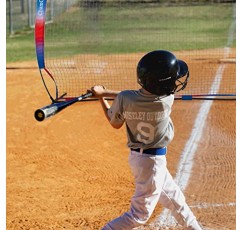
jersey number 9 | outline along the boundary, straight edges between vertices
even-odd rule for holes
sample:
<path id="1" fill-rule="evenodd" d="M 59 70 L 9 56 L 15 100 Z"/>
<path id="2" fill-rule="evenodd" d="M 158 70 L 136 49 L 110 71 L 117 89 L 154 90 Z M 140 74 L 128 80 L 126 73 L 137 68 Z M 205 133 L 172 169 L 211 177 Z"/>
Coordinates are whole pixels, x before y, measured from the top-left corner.
<path id="1" fill-rule="evenodd" d="M 141 122 L 140 121 L 137 125 L 137 129 L 139 133 L 137 135 L 137 140 L 145 144 L 149 144 L 153 142 L 154 140 L 154 135 L 155 127 L 149 123 Z"/>

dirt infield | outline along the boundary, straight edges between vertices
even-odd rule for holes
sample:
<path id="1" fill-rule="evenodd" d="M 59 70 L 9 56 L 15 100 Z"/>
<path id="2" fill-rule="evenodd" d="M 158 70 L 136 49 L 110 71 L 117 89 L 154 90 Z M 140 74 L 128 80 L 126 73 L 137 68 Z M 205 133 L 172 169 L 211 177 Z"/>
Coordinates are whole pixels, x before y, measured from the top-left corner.
<path id="1" fill-rule="evenodd" d="M 118 130 L 111 128 L 104 116 L 98 101 L 85 102 L 74 105 L 48 120 L 38 123 L 33 116 L 35 109 L 45 105 L 50 101 L 40 80 L 36 62 L 30 63 L 15 63 L 7 66 L 20 68 L 7 69 L 7 112 L 6 116 L 7 128 L 7 176 L 7 229 L 87 229 L 100 229 L 106 222 L 128 210 L 131 196 L 134 190 L 133 180 L 128 164 L 128 157 L 129 151 L 126 146 L 125 127 Z M 195 156 L 193 160 L 193 166 L 189 183 L 184 193 L 189 204 L 200 222 L 209 229 L 234 230 L 236 219 L 236 145 L 235 141 L 236 101 L 213 101 Z M 172 175 L 175 176 L 180 156 L 191 133 L 200 108 L 203 102 L 201 99 L 191 101 L 176 101 L 173 108 L 172 117 L 175 127 L 175 137 L 168 149 L 168 166 Z M 158 207 L 149 222 L 153 222 L 162 211 L 162 207 Z M 151 229 L 147 225 L 146 229 Z"/>

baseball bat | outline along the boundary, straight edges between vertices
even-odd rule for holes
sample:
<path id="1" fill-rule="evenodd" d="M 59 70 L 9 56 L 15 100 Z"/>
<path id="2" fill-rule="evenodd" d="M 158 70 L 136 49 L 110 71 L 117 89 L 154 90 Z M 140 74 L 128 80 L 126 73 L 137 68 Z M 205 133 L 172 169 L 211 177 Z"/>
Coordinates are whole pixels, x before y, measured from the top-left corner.
<path id="1" fill-rule="evenodd" d="M 93 94 L 90 92 L 87 93 L 82 95 L 78 97 L 72 99 L 68 101 L 59 102 L 55 102 L 49 105 L 42 108 L 36 110 L 34 114 L 35 119 L 40 122 L 41 121 L 45 120 L 45 119 L 50 117 L 58 113 L 67 107 L 77 102 L 92 96 Z"/>

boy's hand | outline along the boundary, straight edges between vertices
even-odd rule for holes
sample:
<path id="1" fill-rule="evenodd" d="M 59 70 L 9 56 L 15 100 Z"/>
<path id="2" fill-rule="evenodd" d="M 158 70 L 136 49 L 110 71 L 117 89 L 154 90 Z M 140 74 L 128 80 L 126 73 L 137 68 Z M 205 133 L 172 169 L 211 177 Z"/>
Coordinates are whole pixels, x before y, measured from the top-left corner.
<path id="1" fill-rule="evenodd" d="M 99 98 L 103 97 L 106 92 L 106 90 L 105 86 L 99 85 L 95 85 L 97 86 L 93 86 L 90 90 L 93 94 L 93 96 Z"/>

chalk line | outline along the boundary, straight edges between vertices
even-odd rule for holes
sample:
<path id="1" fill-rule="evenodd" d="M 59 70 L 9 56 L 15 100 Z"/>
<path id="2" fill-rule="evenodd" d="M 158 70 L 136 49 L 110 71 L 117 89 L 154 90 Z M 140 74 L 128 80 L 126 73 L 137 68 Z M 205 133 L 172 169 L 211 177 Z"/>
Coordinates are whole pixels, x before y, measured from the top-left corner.
<path id="1" fill-rule="evenodd" d="M 236 203 L 232 202 L 231 203 L 223 204 L 224 203 L 218 204 L 211 204 L 205 203 L 193 205 L 189 205 L 190 208 L 196 208 L 200 209 L 214 207 L 225 207 L 232 206 L 236 206 Z"/>

